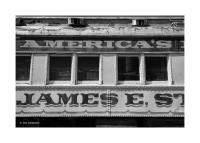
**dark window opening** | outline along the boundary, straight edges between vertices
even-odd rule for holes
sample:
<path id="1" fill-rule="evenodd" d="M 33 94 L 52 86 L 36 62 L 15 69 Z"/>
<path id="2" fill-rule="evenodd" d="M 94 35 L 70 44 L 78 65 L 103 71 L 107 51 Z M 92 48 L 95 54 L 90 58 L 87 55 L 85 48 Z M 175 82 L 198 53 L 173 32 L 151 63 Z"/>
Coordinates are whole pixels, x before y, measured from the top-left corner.
<path id="1" fill-rule="evenodd" d="M 71 24 L 70 25 L 75 28 L 76 27 L 83 27 L 87 26 L 86 21 L 84 19 L 78 18 L 71 18 Z"/>
<path id="2" fill-rule="evenodd" d="M 146 19 L 137 19 L 136 21 L 136 25 L 139 26 L 148 26 L 149 24 L 148 25 L 148 20 Z"/>
<path id="3" fill-rule="evenodd" d="M 16 80 L 19 81 L 25 81 L 29 80 L 30 74 L 31 57 L 32 56 L 16 56 Z"/>
<path id="4" fill-rule="evenodd" d="M 26 24 L 24 20 L 23 19 L 17 18 L 16 21 L 16 26 L 26 26 Z"/>
<path id="5" fill-rule="evenodd" d="M 66 24 L 68 23 L 68 19 L 64 18 L 60 19 L 62 18 L 57 19 L 51 18 L 16 18 L 16 26 L 28 26 L 30 24 L 44 24 L 49 26 L 53 25 L 51 26 L 62 24 Z"/>
<path id="6" fill-rule="evenodd" d="M 119 81 L 132 80 L 139 80 L 139 58 L 137 57 L 118 57 L 118 79 Z"/>
<path id="7" fill-rule="evenodd" d="M 70 80 L 71 78 L 71 57 L 56 57 L 52 56 L 51 58 L 50 56 L 50 71 L 49 80 L 60 81 Z"/>
<path id="8" fill-rule="evenodd" d="M 137 25 L 139 26 L 143 26 L 145 22 L 144 20 L 137 20 Z"/>
<path id="9" fill-rule="evenodd" d="M 167 73 L 167 57 L 147 57 L 145 58 L 146 68 L 146 80 L 149 81 L 166 81 L 168 80 Z"/>
<path id="10" fill-rule="evenodd" d="M 99 57 L 78 57 L 78 79 L 79 81 L 86 80 L 91 80 L 91 81 L 95 80 L 99 80 Z"/>

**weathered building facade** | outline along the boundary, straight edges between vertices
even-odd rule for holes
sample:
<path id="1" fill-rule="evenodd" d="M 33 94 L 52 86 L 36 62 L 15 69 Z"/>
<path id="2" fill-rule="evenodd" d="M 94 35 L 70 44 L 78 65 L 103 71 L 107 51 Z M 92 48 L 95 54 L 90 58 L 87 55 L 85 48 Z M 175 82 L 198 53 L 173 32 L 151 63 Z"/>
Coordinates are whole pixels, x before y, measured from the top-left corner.
<path id="1" fill-rule="evenodd" d="M 183 125 L 184 113 L 184 16 L 84 16 L 16 16 L 16 115 L 17 119 L 22 120 L 25 118 L 39 118 L 42 120 L 47 120 L 51 118 L 59 117 L 62 122 L 68 121 L 72 123 L 76 126 L 77 122 L 86 122 L 90 119 L 90 123 L 95 126 L 106 124 L 127 125 L 140 126 L 141 122 L 145 126 L 162 126 L 164 120 L 172 122 L 176 125 Z"/>

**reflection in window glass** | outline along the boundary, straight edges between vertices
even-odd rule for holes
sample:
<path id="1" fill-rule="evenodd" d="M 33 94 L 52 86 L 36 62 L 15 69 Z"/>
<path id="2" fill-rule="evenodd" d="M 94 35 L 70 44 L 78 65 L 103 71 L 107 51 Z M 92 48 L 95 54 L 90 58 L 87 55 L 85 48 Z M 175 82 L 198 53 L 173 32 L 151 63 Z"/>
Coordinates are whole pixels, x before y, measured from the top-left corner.
<path id="1" fill-rule="evenodd" d="M 49 80 L 53 80 L 56 81 L 54 80 L 61 81 L 70 80 L 71 78 L 71 57 L 63 57 L 59 56 L 61 57 L 52 56 L 51 58 L 50 56 L 50 71 Z"/>
<path id="2" fill-rule="evenodd" d="M 86 80 L 99 80 L 99 57 L 78 57 L 78 79 L 79 81 Z"/>
<path id="3" fill-rule="evenodd" d="M 31 57 L 32 56 L 16 56 L 16 80 L 19 81 L 25 81 L 29 80 L 30 73 Z"/>
<path id="4" fill-rule="evenodd" d="M 145 58 L 146 68 L 146 80 L 149 81 L 164 81 L 168 80 L 167 73 L 167 57 L 147 57 Z"/>
<path id="5" fill-rule="evenodd" d="M 139 58 L 137 57 L 118 57 L 118 79 L 119 81 L 132 80 L 139 80 Z"/>

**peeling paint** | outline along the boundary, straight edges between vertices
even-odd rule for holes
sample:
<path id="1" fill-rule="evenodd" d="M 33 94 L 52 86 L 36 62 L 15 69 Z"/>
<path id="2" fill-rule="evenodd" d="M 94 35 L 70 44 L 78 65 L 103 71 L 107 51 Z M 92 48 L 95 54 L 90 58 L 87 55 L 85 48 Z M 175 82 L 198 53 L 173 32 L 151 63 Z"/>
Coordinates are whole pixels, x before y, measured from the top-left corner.
<path id="1" fill-rule="evenodd" d="M 184 35 L 184 27 L 176 27 L 169 25 L 165 26 L 161 26 L 155 25 L 147 27 L 136 27 L 126 26 L 128 27 L 117 26 L 113 27 L 113 26 L 106 27 L 98 26 L 95 27 L 93 26 L 81 28 L 74 28 L 67 25 L 52 26 L 44 25 L 29 25 L 27 26 L 17 26 L 16 29 L 16 34 L 19 35 L 146 35 L 150 34 L 167 35 Z"/>

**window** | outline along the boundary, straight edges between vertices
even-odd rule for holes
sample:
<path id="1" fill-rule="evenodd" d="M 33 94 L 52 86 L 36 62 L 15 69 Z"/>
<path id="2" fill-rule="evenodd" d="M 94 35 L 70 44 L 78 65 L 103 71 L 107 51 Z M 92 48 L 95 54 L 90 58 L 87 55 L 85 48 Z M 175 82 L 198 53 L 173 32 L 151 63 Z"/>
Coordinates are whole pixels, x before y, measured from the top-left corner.
<path id="1" fill-rule="evenodd" d="M 29 81 L 30 77 L 30 73 L 31 61 L 31 56 L 16 56 L 16 80 L 19 81 Z"/>
<path id="2" fill-rule="evenodd" d="M 118 57 L 118 80 L 121 81 L 131 81 L 129 80 L 138 81 L 139 79 L 139 58 L 137 57 Z"/>
<path id="3" fill-rule="evenodd" d="M 71 22 L 69 22 L 70 25 L 75 28 L 76 27 L 83 27 L 87 26 L 86 21 L 84 19 L 78 18 L 71 18 Z M 69 21 L 70 21 L 70 20 L 69 19 Z"/>
<path id="4" fill-rule="evenodd" d="M 78 57 L 78 81 L 95 81 L 99 80 L 99 57 Z"/>
<path id="5" fill-rule="evenodd" d="M 71 80 L 71 57 L 67 56 L 50 56 L 50 58 L 49 79 L 51 81 L 67 81 Z"/>
<path id="6" fill-rule="evenodd" d="M 132 22 L 132 26 L 148 26 L 148 20 L 146 19 L 133 19 Z"/>
<path id="7" fill-rule="evenodd" d="M 119 84 L 143 84 L 141 85 L 150 84 L 171 84 L 171 75 L 170 70 L 171 72 L 170 58 L 167 57 L 169 56 L 163 55 L 142 55 L 138 56 L 126 55 L 119 55 L 118 58 L 118 76 L 117 74 Z"/>
<path id="8" fill-rule="evenodd" d="M 166 81 L 168 80 L 167 71 L 167 57 L 147 57 L 145 58 L 146 68 L 146 81 Z"/>

